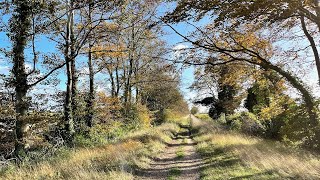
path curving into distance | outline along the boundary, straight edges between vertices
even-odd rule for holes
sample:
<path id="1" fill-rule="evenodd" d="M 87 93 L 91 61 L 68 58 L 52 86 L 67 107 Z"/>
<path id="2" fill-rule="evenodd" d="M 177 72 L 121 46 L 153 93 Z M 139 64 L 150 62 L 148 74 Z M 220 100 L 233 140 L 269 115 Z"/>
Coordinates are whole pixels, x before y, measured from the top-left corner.
<path id="1" fill-rule="evenodd" d="M 183 127 L 182 129 L 175 139 L 173 139 L 171 143 L 169 143 L 167 147 L 161 155 L 151 163 L 149 169 L 140 170 L 139 175 L 134 179 L 141 180 L 177 180 L 181 179 L 186 180 L 195 180 L 200 179 L 200 169 L 204 163 L 200 155 L 196 151 L 196 144 L 191 138 L 189 129 Z M 197 121 L 199 120 L 192 115 L 191 120 L 193 121 Z M 190 123 L 193 124 L 193 122 Z"/>

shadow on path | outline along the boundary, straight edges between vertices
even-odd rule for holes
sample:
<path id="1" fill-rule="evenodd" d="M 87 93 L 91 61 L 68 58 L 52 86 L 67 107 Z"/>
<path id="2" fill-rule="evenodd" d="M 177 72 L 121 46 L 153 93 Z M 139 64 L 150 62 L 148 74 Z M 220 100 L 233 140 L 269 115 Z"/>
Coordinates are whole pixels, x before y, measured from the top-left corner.
<path id="1" fill-rule="evenodd" d="M 200 169 L 206 165 L 199 154 L 196 151 L 195 147 L 196 143 L 191 139 L 189 127 L 181 127 L 185 129 L 174 138 L 171 143 L 167 144 L 167 147 L 163 153 L 151 163 L 149 169 L 141 169 L 136 171 L 137 176 L 136 179 L 143 180 L 162 180 L 168 179 L 172 170 L 178 170 L 180 175 L 174 179 L 193 180 L 200 179 Z M 182 155 L 178 156 L 177 154 L 179 151 Z"/>

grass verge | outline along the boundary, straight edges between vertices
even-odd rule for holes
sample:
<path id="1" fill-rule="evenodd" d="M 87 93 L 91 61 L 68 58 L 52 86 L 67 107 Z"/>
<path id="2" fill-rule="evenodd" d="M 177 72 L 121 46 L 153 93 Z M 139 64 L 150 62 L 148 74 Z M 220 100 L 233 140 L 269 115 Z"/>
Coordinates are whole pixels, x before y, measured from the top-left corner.
<path id="1" fill-rule="evenodd" d="M 194 124 L 194 128 L 197 129 L 197 136 L 194 138 L 197 143 L 197 150 L 202 156 L 205 162 L 203 169 L 202 167 L 201 178 L 204 179 L 272 179 L 320 179 L 320 161 L 318 155 L 313 155 L 308 152 L 300 150 L 294 150 L 289 148 L 278 142 L 265 140 L 231 132 L 225 130 L 213 122 L 204 121 L 200 121 Z"/>
<path id="2" fill-rule="evenodd" d="M 170 141 L 174 134 L 178 133 L 179 126 L 172 123 L 167 123 L 154 128 L 146 129 L 127 134 L 124 138 L 115 143 L 92 147 L 88 148 L 68 149 L 61 150 L 57 155 L 47 160 L 35 163 L 27 163 L 23 164 L 19 167 L 12 165 L 0 172 L 0 179 L 13 179 L 17 180 L 30 179 L 79 179 L 83 180 L 90 179 L 118 179 L 120 180 L 133 179 L 133 172 L 138 168 L 148 167 L 149 161 L 165 148 L 165 143 Z"/>

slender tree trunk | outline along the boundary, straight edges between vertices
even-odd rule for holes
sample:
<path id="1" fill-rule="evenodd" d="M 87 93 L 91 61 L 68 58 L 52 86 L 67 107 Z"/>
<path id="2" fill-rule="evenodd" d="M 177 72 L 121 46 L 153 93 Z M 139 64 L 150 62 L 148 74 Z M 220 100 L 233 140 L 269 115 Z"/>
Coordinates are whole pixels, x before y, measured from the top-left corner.
<path id="1" fill-rule="evenodd" d="M 131 87 L 130 89 L 131 84 L 132 70 L 133 63 L 133 59 L 131 58 L 131 54 L 128 56 L 130 56 L 128 69 L 128 73 L 126 78 L 125 89 L 124 100 L 126 107 L 129 107 L 130 99 L 130 95 Z"/>
<path id="2" fill-rule="evenodd" d="M 16 96 L 15 105 L 16 114 L 15 133 L 15 155 L 18 156 L 20 154 L 25 152 L 26 141 L 25 140 L 27 128 L 27 123 L 25 117 L 27 112 L 28 106 L 26 95 L 29 88 L 27 82 L 27 75 L 25 71 L 25 60 L 24 51 L 27 44 L 28 32 L 31 25 L 31 6 L 29 1 L 24 0 L 20 1 L 15 1 L 14 3 L 16 7 L 15 10 L 16 15 L 12 17 L 10 21 L 12 34 L 10 38 L 13 43 L 13 67 L 12 71 L 14 75 L 15 92 Z"/>
<path id="3" fill-rule="evenodd" d="M 109 74 L 111 85 L 111 96 L 114 97 L 115 97 L 116 93 L 115 81 L 114 78 L 112 69 L 109 67 L 107 67 L 107 70 Z"/>
<path id="4" fill-rule="evenodd" d="M 130 67 L 128 81 L 128 102 L 127 100 L 128 104 L 128 107 L 130 107 L 132 102 L 132 72 L 133 74 L 132 68 L 133 68 L 130 62 Z M 132 60 L 131 60 L 129 61 L 134 61 Z"/>
<path id="5" fill-rule="evenodd" d="M 78 78 L 76 68 L 75 50 L 75 46 L 74 27 L 74 12 L 73 9 L 70 13 L 70 27 L 69 25 L 70 31 L 70 49 L 71 71 L 72 85 L 71 89 L 72 93 L 72 98 L 71 96 L 72 102 L 72 110 L 74 121 L 79 119 L 78 118 L 77 115 L 78 115 L 77 108 L 77 88 Z M 74 4 L 73 5 L 73 0 L 71 0 L 70 3 L 71 8 L 73 8 Z"/>
<path id="6" fill-rule="evenodd" d="M 118 62 L 118 57 L 117 60 L 117 64 L 115 69 L 116 73 L 115 71 L 116 75 L 116 90 L 115 97 L 118 97 L 119 96 L 120 88 L 120 81 L 119 77 Z"/>
<path id="7" fill-rule="evenodd" d="M 141 101 L 139 93 L 140 93 L 139 88 L 139 83 L 136 82 L 139 82 L 140 78 L 139 77 L 139 71 L 138 73 L 139 69 L 140 61 L 138 59 L 140 58 L 137 58 L 136 62 L 135 60 L 134 74 L 135 78 L 134 76 L 135 82 L 135 103 L 137 104 L 141 103 Z"/>
<path id="8" fill-rule="evenodd" d="M 315 42 L 313 37 L 312 36 L 308 31 L 307 27 L 306 26 L 305 20 L 303 16 L 301 16 L 300 19 L 302 27 L 304 33 L 308 39 L 310 43 L 311 47 L 312 48 L 315 59 L 316 66 L 318 75 L 318 82 L 320 86 L 320 59 L 318 50 Z"/>
<path id="9" fill-rule="evenodd" d="M 66 54 L 66 58 L 67 64 L 66 63 L 67 73 L 67 81 L 65 105 L 64 116 L 65 114 L 65 129 L 67 132 L 67 136 L 72 136 L 74 133 L 75 132 L 74 127 L 73 115 L 72 106 L 72 78 L 71 63 L 69 59 L 68 54 Z"/>
<path id="10" fill-rule="evenodd" d="M 136 98 L 136 104 L 142 103 L 141 102 L 140 95 L 139 94 L 140 92 L 138 87 L 136 85 L 136 89 L 134 90 L 136 90 L 136 94 L 134 95 L 136 95 L 135 100 Z"/>
<path id="11" fill-rule="evenodd" d="M 67 141 L 71 142 L 73 138 L 73 134 L 75 133 L 74 124 L 72 102 L 72 96 L 73 98 L 72 92 L 73 78 L 72 63 L 74 56 L 72 56 L 71 49 L 72 44 L 71 31 L 73 24 L 72 25 L 73 12 L 69 10 L 68 15 L 67 21 L 66 38 L 65 50 L 64 54 L 66 63 L 67 79 L 67 81 L 65 105 L 64 109 L 66 137 L 65 137 Z M 69 5 L 71 9 L 72 7 L 72 0 Z"/>
<path id="12" fill-rule="evenodd" d="M 89 76 L 89 91 L 87 103 L 87 114 L 86 123 L 88 127 L 92 127 L 93 125 L 94 107 L 95 92 L 94 87 L 94 76 L 92 60 L 92 46 L 93 48 L 92 38 L 93 37 L 89 36 L 89 47 L 88 58 Z M 89 6 L 89 23 L 93 22 L 92 21 L 92 17 L 91 16 L 93 4 L 91 0 Z"/>
<path id="13" fill-rule="evenodd" d="M 88 127 L 92 127 L 93 125 L 94 106 L 94 102 L 95 96 L 94 91 L 94 75 L 92 61 L 92 52 L 91 54 L 92 45 L 89 45 L 88 63 L 89 69 L 89 92 L 87 104 L 87 112 L 88 110 L 87 119 L 87 125 Z"/>
<path id="14" fill-rule="evenodd" d="M 124 61 L 123 66 L 123 73 L 122 71 L 123 75 L 121 79 L 122 79 L 122 82 L 124 82 L 123 97 L 123 103 L 126 104 L 127 100 L 127 90 L 126 86 L 127 78 L 127 65 Z"/>
<path id="15" fill-rule="evenodd" d="M 77 103 L 78 95 L 77 97 L 78 92 L 77 87 L 78 76 L 77 75 L 75 63 L 75 59 L 73 58 L 71 61 L 71 70 L 72 74 L 71 72 L 72 82 L 72 109 L 74 116 L 74 118 L 78 118 L 77 115 L 78 115 L 77 108 Z"/>
<path id="16" fill-rule="evenodd" d="M 129 61 L 128 73 L 127 80 L 125 88 L 125 103 L 127 108 L 129 108 L 131 103 L 132 95 L 132 88 L 131 81 L 133 72 L 134 60 L 135 43 L 134 42 L 135 38 L 135 34 L 134 29 L 135 31 L 134 24 L 135 23 L 132 23 L 131 40 L 130 38 L 131 43 L 130 44 Z"/>

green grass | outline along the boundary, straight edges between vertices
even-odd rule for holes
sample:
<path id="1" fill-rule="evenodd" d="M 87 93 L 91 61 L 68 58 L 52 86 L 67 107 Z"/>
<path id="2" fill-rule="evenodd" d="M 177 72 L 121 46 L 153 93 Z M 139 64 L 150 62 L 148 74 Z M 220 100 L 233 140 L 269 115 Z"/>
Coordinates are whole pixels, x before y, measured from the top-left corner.
<path id="1" fill-rule="evenodd" d="M 176 153 L 176 157 L 179 159 L 181 159 L 185 157 L 185 154 L 182 148 L 180 147 L 178 151 Z"/>
<path id="2" fill-rule="evenodd" d="M 181 175 L 181 170 L 177 168 L 173 168 L 171 169 L 170 169 L 169 173 L 168 180 L 174 180 L 179 176 Z"/>
<path id="3" fill-rule="evenodd" d="M 268 171 L 263 171 L 249 167 L 242 163 L 239 157 L 224 149 L 218 148 L 211 144 L 202 145 L 202 147 L 198 147 L 198 150 L 202 156 L 205 160 L 206 166 L 201 169 L 201 179 L 207 180 L 224 179 L 250 179 L 254 180 L 259 179 L 277 179 L 282 178 L 276 172 Z"/>
<path id="4" fill-rule="evenodd" d="M 188 139 L 186 138 L 184 138 L 183 141 L 184 144 L 188 143 Z"/>
<path id="5" fill-rule="evenodd" d="M 207 114 L 195 114 L 194 116 L 202 120 L 209 121 L 211 121 L 212 120 L 210 116 Z"/>
<path id="6" fill-rule="evenodd" d="M 193 127 L 199 129 L 194 138 L 197 143 L 197 151 L 202 155 L 205 165 L 201 170 L 201 179 L 213 180 L 216 179 L 286 179 L 319 179 L 320 161 L 318 155 L 302 150 L 292 149 L 279 142 L 253 137 L 238 133 L 228 131 L 222 128 L 213 121 L 200 121 Z"/>

